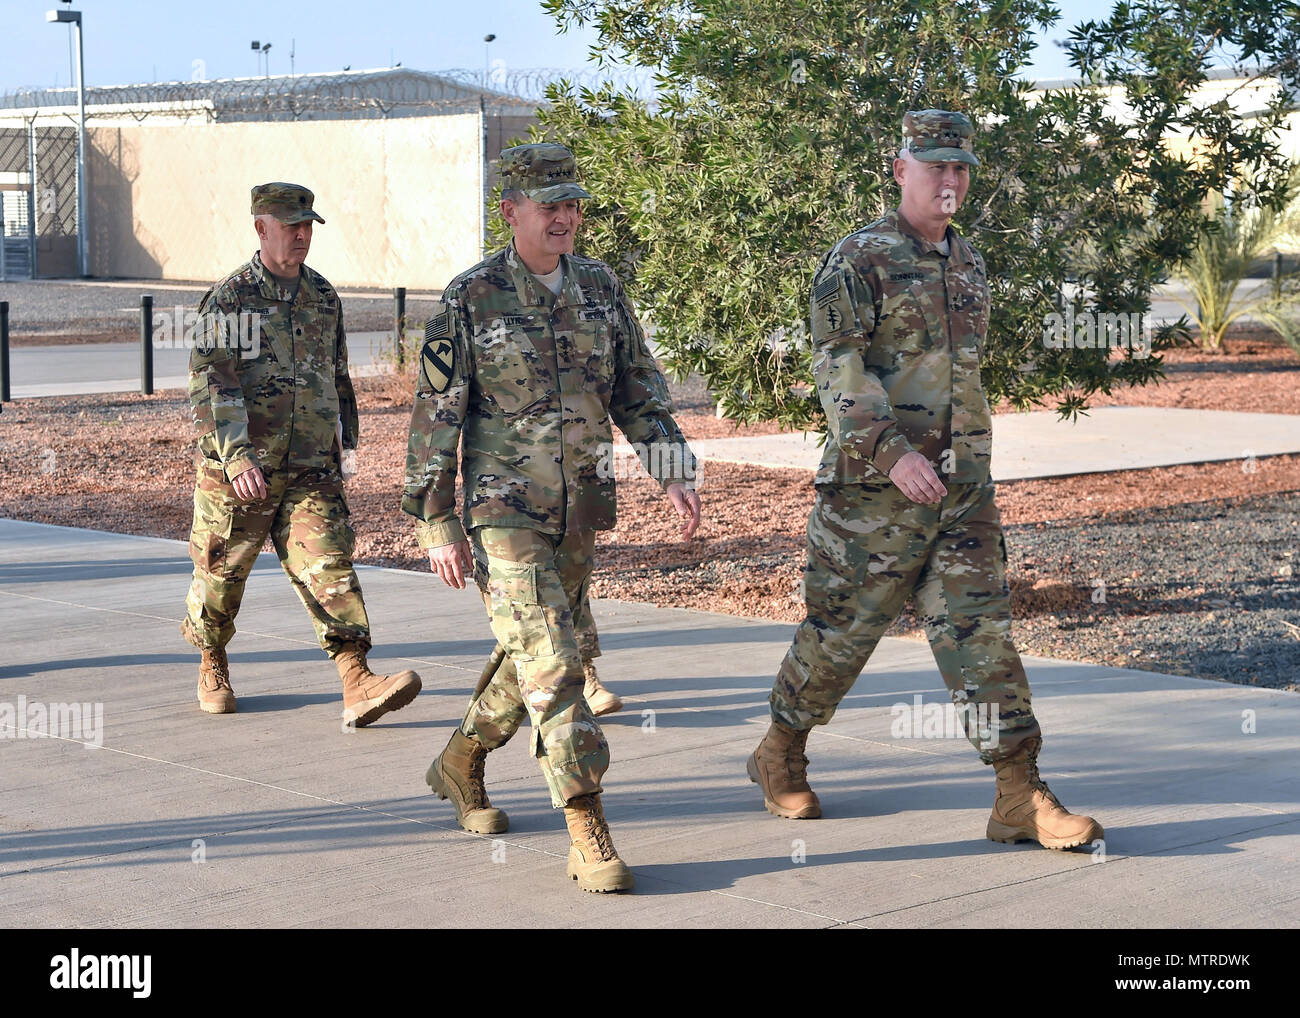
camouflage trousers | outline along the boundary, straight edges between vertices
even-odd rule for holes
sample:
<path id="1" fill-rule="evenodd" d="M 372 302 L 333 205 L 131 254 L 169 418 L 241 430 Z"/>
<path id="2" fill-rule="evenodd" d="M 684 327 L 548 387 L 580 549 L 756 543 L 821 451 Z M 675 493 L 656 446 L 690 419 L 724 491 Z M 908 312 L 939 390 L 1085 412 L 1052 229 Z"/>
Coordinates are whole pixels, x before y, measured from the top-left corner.
<path id="1" fill-rule="evenodd" d="M 261 501 L 240 502 L 220 467 L 204 463 L 198 467 L 190 551 L 195 570 L 187 599 L 187 615 L 180 629 L 185 638 L 200 649 L 224 647 L 232 638 L 247 579 L 268 535 L 283 567 L 309 615 L 320 646 L 333 658 L 344 643 L 355 642 L 370 648 L 369 622 L 352 561 L 355 538 L 336 469 L 308 471 L 291 477 L 281 470 L 266 474 L 267 497 Z"/>
<path id="2" fill-rule="evenodd" d="M 601 791 L 600 781 L 609 764 L 608 745 L 584 698 L 583 650 L 576 632 L 583 632 L 588 651 L 599 653 L 586 595 L 593 563 L 595 532 L 569 532 L 561 538 L 524 528 L 475 527 L 471 532 L 476 581 L 484 598 L 494 635 L 508 656 L 480 696 L 470 704 L 460 729 L 491 750 L 506 744 L 528 715 L 533 725 L 532 754 L 538 759 L 556 809 L 578 796 Z"/>
<path id="3" fill-rule="evenodd" d="M 806 613 L 780 669 L 770 697 L 772 717 L 800 731 L 829 721 L 885 632 L 912 595 L 937 663 L 955 705 L 997 704 L 997 709 L 976 707 L 970 714 L 996 717 L 996 735 L 986 747 L 974 724 L 965 729 L 986 764 L 1013 754 L 1022 741 L 1041 734 L 1031 708 L 1028 680 L 1011 638 L 1010 598 L 1005 576 L 1006 551 L 992 483 L 947 484 L 948 493 L 937 506 L 913 503 L 889 482 L 819 486 L 807 529 L 807 561 L 804 574 Z"/>

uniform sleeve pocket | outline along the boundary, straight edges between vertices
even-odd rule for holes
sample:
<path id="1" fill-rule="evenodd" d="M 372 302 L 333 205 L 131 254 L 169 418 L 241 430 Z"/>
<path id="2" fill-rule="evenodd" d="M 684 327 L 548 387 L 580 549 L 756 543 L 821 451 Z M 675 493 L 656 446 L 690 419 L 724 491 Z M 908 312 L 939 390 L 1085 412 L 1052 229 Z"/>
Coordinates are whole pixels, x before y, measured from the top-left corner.
<path id="1" fill-rule="evenodd" d="M 213 410 L 210 402 L 205 401 L 192 407 L 192 418 L 195 429 L 196 436 L 200 438 L 211 433 L 217 429 Z"/>

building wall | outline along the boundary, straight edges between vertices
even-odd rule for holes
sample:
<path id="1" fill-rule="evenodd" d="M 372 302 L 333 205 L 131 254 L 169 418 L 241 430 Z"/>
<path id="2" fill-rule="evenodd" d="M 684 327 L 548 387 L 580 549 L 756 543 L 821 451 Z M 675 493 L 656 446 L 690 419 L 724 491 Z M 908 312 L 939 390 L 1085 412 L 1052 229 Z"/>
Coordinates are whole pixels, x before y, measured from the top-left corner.
<path id="1" fill-rule="evenodd" d="M 87 128 L 91 275 L 214 281 L 245 262 L 258 247 L 249 208 L 251 186 L 276 179 L 302 184 L 316 192 L 315 207 L 327 222 L 315 225 L 309 264 L 337 286 L 398 286 L 440 290 L 454 275 L 480 260 L 480 122 L 477 113 L 431 117 L 301 122 L 251 122 L 175 125 L 128 122 Z"/>

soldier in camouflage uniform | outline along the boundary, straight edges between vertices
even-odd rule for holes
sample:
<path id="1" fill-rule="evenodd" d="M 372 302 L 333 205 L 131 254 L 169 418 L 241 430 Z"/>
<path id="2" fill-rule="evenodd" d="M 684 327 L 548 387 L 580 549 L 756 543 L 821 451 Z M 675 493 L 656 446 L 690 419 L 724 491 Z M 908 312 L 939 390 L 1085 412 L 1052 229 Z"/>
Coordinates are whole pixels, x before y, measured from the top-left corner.
<path id="1" fill-rule="evenodd" d="M 987 836 L 1000 842 L 1031 838 L 1052 849 L 1073 847 L 1103 836 L 1099 823 L 1066 812 L 1038 776 L 1036 760 L 1042 735 L 1031 708 L 1027 678 L 1013 643 L 1003 535 L 990 477 L 991 419 L 978 368 L 989 320 L 990 292 L 982 256 L 949 225 L 969 186 L 973 127 L 963 114 L 931 110 L 907 113 L 894 173 L 903 193 L 899 208 L 838 242 L 822 259 L 813 278 L 811 305 L 815 379 L 828 422 L 827 448 L 815 478 L 816 498 L 807 528 L 806 611 L 770 694 L 772 725 L 746 766 L 771 813 L 796 820 L 821 816 L 820 803 L 806 780 L 806 742 L 811 726 L 826 724 L 861 672 L 878 641 L 912 595 L 953 702 L 966 711 L 968 733 L 983 761 L 996 767 L 997 794 Z M 982 715 L 991 725 L 970 723 Z"/>
<path id="2" fill-rule="evenodd" d="M 377 677 L 368 669 L 369 623 L 352 561 L 354 535 L 343 491 L 342 449 L 356 449 L 359 415 L 350 377 L 339 295 L 323 277 L 305 265 L 314 221 L 325 222 L 313 209 L 314 195 L 302 186 L 277 182 L 253 187 L 251 208 L 261 247 L 248 263 L 215 285 L 202 298 L 190 362 L 189 392 L 198 439 L 191 553 L 195 568 L 181 633 L 202 652 L 198 688 L 199 707 L 207 713 L 232 713 L 237 709 L 225 654 L 248 576 L 268 535 L 309 616 L 320 644 L 337 665 L 343 683 L 344 721 L 359 728 L 412 701 L 422 686 L 415 671 Z"/>
<path id="3" fill-rule="evenodd" d="M 527 715 L 533 723 L 532 751 L 545 776 L 554 806 L 564 808 L 571 839 L 568 873 L 586 891 L 618 891 L 633 887 L 633 876 L 614 849 L 600 804 L 601 780 L 610 759 L 606 740 L 583 695 L 584 669 L 575 624 L 582 625 L 596 532 L 615 525 L 611 421 L 634 443 L 665 443 L 669 454 L 648 458 L 690 538 L 700 521 L 699 499 L 691 486 L 695 462 L 673 417 L 667 389 L 616 276 L 604 263 L 572 255 L 574 232 L 581 221 L 578 200 L 590 197 L 577 182 L 573 155 L 564 146 L 533 143 L 501 152 L 502 213 L 512 229 L 512 243 L 452 280 L 428 326 L 412 419 L 403 510 L 417 519 L 417 536 L 438 576 L 458 589 L 471 568 L 506 658 L 472 699 L 461 725 L 425 776 L 438 796 L 451 799 L 462 827 L 480 834 L 506 831 L 507 816 L 490 805 L 483 784 L 484 756 L 508 741 Z M 464 526 L 454 500 L 458 444 L 463 446 Z"/>

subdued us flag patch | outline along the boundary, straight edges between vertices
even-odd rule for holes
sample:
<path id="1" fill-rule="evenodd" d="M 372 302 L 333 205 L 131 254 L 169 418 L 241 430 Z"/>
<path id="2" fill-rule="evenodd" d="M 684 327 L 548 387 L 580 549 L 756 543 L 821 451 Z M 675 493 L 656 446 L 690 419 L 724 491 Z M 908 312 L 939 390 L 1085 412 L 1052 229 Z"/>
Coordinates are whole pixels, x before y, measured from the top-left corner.
<path id="1" fill-rule="evenodd" d="M 838 334 L 850 327 L 852 311 L 842 272 L 837 271 L 832 273 L 813 287 L 812 296 L 812 314 L 814 335 L 824 337 Z"/>
<path id="2" fill-rule="evenodd" d="M 435 393 L 445 392 L 455 373 L 455 348 L 450 339 L 450 321 L 451 309 L 447 308 L 428 320 L 425 329 L 425 340 L 421 353 L 421 366 L 426 381 Z"/>

